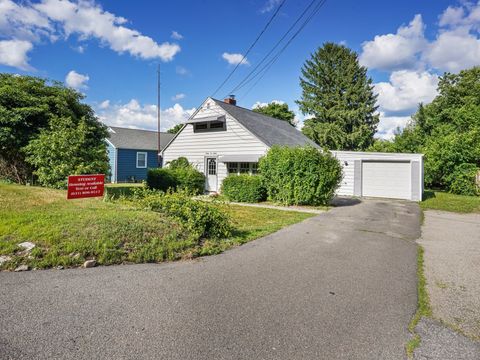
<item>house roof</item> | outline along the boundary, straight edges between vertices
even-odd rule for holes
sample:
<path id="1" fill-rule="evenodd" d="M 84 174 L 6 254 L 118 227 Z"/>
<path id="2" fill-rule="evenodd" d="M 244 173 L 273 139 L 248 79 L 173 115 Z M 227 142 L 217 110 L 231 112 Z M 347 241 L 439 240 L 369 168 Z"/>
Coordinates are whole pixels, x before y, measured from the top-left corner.
<path id="1" fill-rule="evenodd" d="M 135 129 L 124 128 L 109 126 L 109 140 L 116 148 L 127 149 L 150 150 L 158 150 L 158 133 L 154 131 Z M 175 135 L 173 134 L 162 132 L 160 134 L 161 149 L 163 149 Z"/>
<path id="2" fill-rule="evenodd" d="M 251 110 L 234 105 L 228 104 L 223 101 L 215 99 L 211 99 L 219 106 L 233 117 L 248 130 L 268 146 L 278 145 L 289 146 L 301 146 L 310 145 L 318 148 L 318 145 L 316 144 L 293 126 L 286 121 L 281 120 L 255 112 Z"/>

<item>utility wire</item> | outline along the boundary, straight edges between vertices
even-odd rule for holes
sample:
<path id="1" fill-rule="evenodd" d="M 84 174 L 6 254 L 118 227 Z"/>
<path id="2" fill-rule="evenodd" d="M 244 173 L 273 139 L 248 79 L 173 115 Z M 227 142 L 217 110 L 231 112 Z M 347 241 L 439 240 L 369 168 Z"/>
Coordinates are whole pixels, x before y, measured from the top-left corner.
<path id="1" fill-rule="evenodd" d="M 286 1 L 287 0 L 283 0 L 278 7 L 257 37 L 244 54 L 240 62 L 238 62 L 236 66 L 234 68 L 225 79 L 217 88 L 211 96 L 212 97 L 214 97 L 216 93 L 220 90 L 231 77 L 240 65 L 245 61 L 246 57 L 259 40 L 264 33 L 277 15 L 283 6 Z"/>
<path id="2" fill-rule="evenodd" d="M 283 52 L 290 44 L 300 33 L 305 27 L 319 11 L 324 4 L 325 4 L 326 0 L 321 0 L 314 8 L 313 10 L 304 21 L 297 30 L 279 51 L 254 75 L 250 78 L 248 78 L 251 74 L 247 75 L 247 77 L 239 84 L 235 88 L 232 93 L 239 90 L 252 81 L 258 76 L 261 75 L 256 82 L 244 93 L 242 97 L 245 97 L 259 82 L 273 65 L 278 59 Z M 311 4 L 315 1 L 317 0 L 314 0 Z M 302 13 L 301 17 L 304 15 Z"/>

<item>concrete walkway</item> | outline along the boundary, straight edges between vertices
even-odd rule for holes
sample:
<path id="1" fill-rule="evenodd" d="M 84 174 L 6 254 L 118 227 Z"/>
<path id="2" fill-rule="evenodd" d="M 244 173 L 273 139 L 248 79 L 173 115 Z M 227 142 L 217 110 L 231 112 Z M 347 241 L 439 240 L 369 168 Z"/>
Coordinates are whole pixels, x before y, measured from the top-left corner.
<path id="1" fill-rule="evenodd" d="M 447 328 L 441 323 L 429 320 L 420 325 L 418 330 L 422 337 L 421 347 L 415 352 L 415 359 L 448 360 L 480 360 L 480 214 L 459 214 L 430 210 L 425 212 L 425 221 L 422 230 L 422 238 L 418 241 L 424 248 L 425 274 L 427 281 L 427 287 L 434 317 L 451 327 Z M 471 339 L 464 337 L 462 333 L 468 335 Z M 457 329 L 460 333 L 453 331 Z"/>
<path id="2" fill-rule="evenodd" d="M 406 202 L 366 201 L 356 205 L 340 207 L 220 255 L 202 258 L 195 261 L 160 264 L 99 267 L 91 269 L 82 269 L 0 273 L 0 358 L 7 359 L 286 359 L 405 359 L 404 346 L 409 337 L 407 326 L 416 309 L 416 260 L 417 246 L 414 242 L 420 231 L 418 205 Z"/>

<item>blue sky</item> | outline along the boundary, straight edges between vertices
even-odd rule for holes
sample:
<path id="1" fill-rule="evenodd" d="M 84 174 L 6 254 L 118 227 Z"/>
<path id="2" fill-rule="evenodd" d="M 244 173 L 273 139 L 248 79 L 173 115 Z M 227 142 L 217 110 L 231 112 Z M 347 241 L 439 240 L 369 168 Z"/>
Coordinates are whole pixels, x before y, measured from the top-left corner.
<path id="1" fill-rule="evenodd" d="M 162 70 L 162 113 L 165 129 L 182 121 L 212 93 L 233 68 L 279 5 L 281 0 L 207 1 L 92 1 L 57 0 L 23 1 L 0 0 L 0 71 L 33 75 L 63 81 L 85 94 L 85 101 L 92 105 L 100 118 L 108 124 L 144 128 L 155 128 L 156 94 L 156 67 L 160 62 Z M 328 0 L 321 10 L 290 45 L 259 83 L 247 93 L 248 86 L 236 92 L 239 105 L 250 108 L 256 104 L 274 100 L 287 102 L 298 113 L 294 101 L 300 97 L 299 78 L 301 66 L 313 51 L 327 41 L 341 42 L 359 53 L 361 63 L 368 67 L 379 97 L 381 120 L 378 137 L 390 138 L 397 126 L 404 126 L 420 101 L 429 102 L 435 96 L 438 77 L 445 71 L 455 72 L 478 64 L 480 57 L 480 4 L 475 2 L 459 1 L 341 1 Z M 221 99 L 259 62 L 308 4 L 310 0 L 286 0 L 278 15 L 228 83 L 215 96 Z M 299 128 L 305 116 L 298 112 Z"/>

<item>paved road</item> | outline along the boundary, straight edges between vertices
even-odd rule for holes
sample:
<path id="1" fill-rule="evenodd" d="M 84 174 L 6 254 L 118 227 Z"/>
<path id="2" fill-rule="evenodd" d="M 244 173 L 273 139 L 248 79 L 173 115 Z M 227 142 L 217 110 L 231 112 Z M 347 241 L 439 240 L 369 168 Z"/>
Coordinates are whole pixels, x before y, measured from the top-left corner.
<path id="1" fill-rule="evenodd" d="M 404 359 L 403 347 L 408 338 L 407 325 L 416 309 L 416 246 L 413 240 L 420 234 L 419 211 L 416 204 L 404 202 L 366 201 L 358 205 L 341 207 L 220 255 L 192 261 L 157 265 L 137 265 L 0 274 L 0 358 L 25 359 L 331 359 Z"/>

